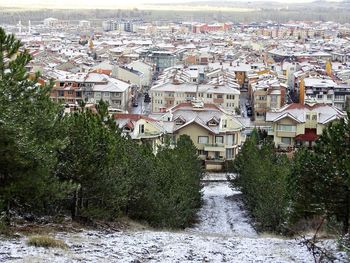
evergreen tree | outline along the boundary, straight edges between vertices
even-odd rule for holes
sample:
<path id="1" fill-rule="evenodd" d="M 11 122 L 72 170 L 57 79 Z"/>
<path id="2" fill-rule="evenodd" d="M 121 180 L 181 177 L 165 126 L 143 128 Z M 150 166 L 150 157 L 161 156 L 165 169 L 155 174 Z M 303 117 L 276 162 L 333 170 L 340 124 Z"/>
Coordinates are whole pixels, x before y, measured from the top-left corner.
<path id="1" fill-rule="evenodd" d="M 60 120 L 60 109 L 50 101 L 48 94 L 52 85 L 39 85 L 37 81 L 39 76 L 30 78 L 25 68 L 31 58 L 27 51 L 23 50 L 21 43 L 12 35 L 8 35 L 0 27 L 0 145 L 0 209 L 4 209 L 8 212 L 13 208 L 21 209 L 21 211 L 35 211 L 49 208 L 57 200 L 61 199 L 70 189 L 69 184 L 59 182 L 58 178 L 51 174 L 56 160 L 55 149 L 60 148 L 60 142 L 56 136 Z"/>
<path id="2" fill-rule="evenodd" d="M 320 197 L 322 193 L 321 189 L 322 179 L 319 174 L 322 170 L 320 160 L 316 154 L 308 149 L 302 148 L 294 155 L 292 163 L 291 172 L 288 178 L 288 190 L 291 202 L 290 219 L 292 224 L 301 219 L 308 219 L 314 216 L 323 214 L 324 209 Z"/>
<path id="3" fill-rule="evenodd" d="M 267 230 L 279 232 L 283 229 L 288 205 L 287 182 L 287 178 L 290 171 L 290 166 L 289 161 L 285 155 L 279 155 L 275 153 L 273 144 L 265 140 L 259 141 L 259 135 L 258 131 L 254 130 L 243 146 L 243 148 L 234 161 L 233 166 L 233 170 L 237 175 L 232 181 L 232 186 L 238 188 L 243 193 L 245 201 L 250 212 L 255 219 L 260 230 Z"/>
<path id="4" fill-rule="evenodd" d="M 335 121 L 325 128 L 316 146 L 315 151 L 319 158 L 317 160 L 321 168 L 314 172 L 319 173 L 319 188 L 320 186 L 319 195 L 321 200 L 325 207 L 326 213 L 330 216 L 334 215 L 343 224 L 343 234 L 349 233 L 350 207 L 350 121 L 349 123 L 350 113 L 349 111 L 346 118 Z"/>

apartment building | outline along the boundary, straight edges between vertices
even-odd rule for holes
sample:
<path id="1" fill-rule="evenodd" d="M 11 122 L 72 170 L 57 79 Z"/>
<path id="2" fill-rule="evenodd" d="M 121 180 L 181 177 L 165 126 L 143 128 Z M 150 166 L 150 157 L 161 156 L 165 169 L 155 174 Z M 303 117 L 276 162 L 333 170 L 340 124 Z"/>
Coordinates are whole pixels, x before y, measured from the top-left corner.
<path id="1" fill-rule="evenodd" d="M 125 111 L 127 111 L 130 105 L 131 91 L 131 85 L 123 81 L 116 79 L 104 74 L 96 73 L 82 73 L 72 74 L 67 72 L 55 71 L 48 73 L 49 78 L 54 79 L 55 85 L 51 92 L 50 97 L 55 101 L 67 104 L 77 105 L 81 101 L 88 103 L 96 104 L 101 100 L 108 102 L 111 107 Z"/>
<path id="2" fill-rule="evenodd" d="M 346 102 L 348 97 L 350 97 L 350 85 L 339 85 L 331 79 L 322 77 L 314 78 L 305 78 L 303 81 L 305 96 L 305 101 L 314 101 L 318 103 L 322 103 L 331 105 L 337 107 L 342 110 L 345 110 L 347 106 Z"/>
<path id="3" fill-rule="evenodd" d="M 234 112 L 236 107 L 239 107 L 239 101 L 240 91 L 227 85 L 207 84 L 181 83 L 173 82 L 167 82 L 156 85 L 151 88 L 150 93 L 152 100 L 152 112 L 165 112 L 167 109 L 185 102 L 189 102 L 195 99 L 196 100 L 206 103 L 214 104 L 221 107 L 229 112 Z"/>
<path id="4" fill-rule="evenodd" d="M 244 128 L 243 124 L 231 114 L 213 104 L 209 104 L 194 102 L 196 103 L 182 103 L 171 108 L 163 115 L 159 118 L 172 136 L 174 142 L 182 135 L 189 135 L 198 150 L 199 157 L 204 161 L 206 170 L 223 170 L 226 161 L 234 159 L 238 152 L 238 148 L 242 142 L 241 132 Z"/>
<path id="5" fill-rule="evenodd" d="M 175 53 L 171 51 L 159 50 L 154 50 L 156 51 L 151 51 L 151 52 L 147 57 L 147 58 L 151 63 L 156 65 L 156 71 L 160 72 L 167 68 L 172 67 L 175 65 L 176 61 L 176 55 Z"/>
<path id="6" fill-rule="evenodd" d="M 125 65 L 121 65 L 115 67 L 113 74 L 117 78 L 124 81 L 135 85 L 141 88 L 147 84 L 148 84 L 147 80 L 142 72 L 136 69 L 131 66 Z"/>
<path id="7" fill-rule="evenodd" d="M 253 109 L 253 114 L 255 122 L 260 123 L 265 123 L 266 113 L 273 109 L 278 109 L 284 106 L 286 102 L 286 95 L 287 85 L 281 82 L 277 79 L 269 79 L 261 81 L 252 84 L 252 100 L 251 98 Z"/>
<path id="8" fill-rule="evenodd" d="M 266 112 L 266 120 L 271 128 L 268 133 L 268 134 L 272 136 L 276 147 L 281 148 L 300 146 L 303 145 L 308 147 L 312 147 L 321 134 L 326 125 L 331 122 L 340 118 L 344 118 L 346 114 L 337 108 L 337 107 L 325 104 L 300 104 L 294 103 L 285 106 L 278 110 Z"/>

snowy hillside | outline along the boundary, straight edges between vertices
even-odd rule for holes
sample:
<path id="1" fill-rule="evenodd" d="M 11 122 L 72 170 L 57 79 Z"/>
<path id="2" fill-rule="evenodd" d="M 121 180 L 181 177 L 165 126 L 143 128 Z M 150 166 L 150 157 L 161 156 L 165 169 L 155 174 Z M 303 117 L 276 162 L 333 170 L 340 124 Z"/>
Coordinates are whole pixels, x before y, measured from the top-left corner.
<path id="1" fill-rule="evenodd" d="M 84 231 L 80 233 L 57 233 L 56 237 L 64 240 L 70 246 L 68 250 L 38 248 L 27 246 L 25 237 L 19 240 L 0 240 L 0 262 L 310 262 L 314 261 L 304 247 L 299 246 L 297 241 L 274 238 L 260 237 L 251 226 L 242 208 L 238 198 L 239 192 L 231 190 L 227 182 L 212 182 L 206 184 L 203 190 L 204 198 L 204 205 L 199 214 L 199 223 L 192 228 L 182 232 L 150 231 L 105 233 L 96 231 Z"/>

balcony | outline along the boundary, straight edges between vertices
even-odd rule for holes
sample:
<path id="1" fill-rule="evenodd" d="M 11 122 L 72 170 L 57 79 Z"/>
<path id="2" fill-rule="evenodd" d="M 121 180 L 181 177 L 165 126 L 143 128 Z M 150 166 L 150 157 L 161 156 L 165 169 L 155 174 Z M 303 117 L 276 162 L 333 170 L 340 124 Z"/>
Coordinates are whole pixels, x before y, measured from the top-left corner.
<path id="1" fill-rule="evenodd" d="M 296 132 L 279 131 L 278 131 L 277 130 L 277 134 L 275 134 L 279 137 L 290 137 L 294 138 L 296 136 Z"/>
<path id="2" fill-rule="evenodd" d="M 225 152 L 225 145 L 223 144 L 205 144 L 204 147 L 204 151 L 213 152 Z"/>
<path id="3" fill-rule="evenodd" d="M 223 103 L 224 103 L 224 99 L 222 98 L 215 98 L 214 97 L 213 102 L 218 104 Z"/>

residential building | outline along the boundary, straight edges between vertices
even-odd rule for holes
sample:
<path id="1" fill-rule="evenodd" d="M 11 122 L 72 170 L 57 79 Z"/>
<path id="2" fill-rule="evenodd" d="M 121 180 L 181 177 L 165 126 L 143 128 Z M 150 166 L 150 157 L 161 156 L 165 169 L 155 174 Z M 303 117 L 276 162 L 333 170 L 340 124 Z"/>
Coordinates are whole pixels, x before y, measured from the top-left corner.
<path id="1" fill-rule="evenodd" d="M 160 118 L 166 128 L 173 136 L 174 142 L 182 135 L 188 135 L 192 140 L 198 151 L 199 156 L 203 161 L 207 170 L 222 170 L 226 162 L 235 158 L 238 153 L 238 149 L 242 142 L 241 132 L 244 128 L 243 124 L 235 117 L 221 108 L 213 104 L 196 103 L 182 103 L 171 108 Z"/>
<path id="2" fill-rule="evenodd" d="M 339 85 L 331 79 L 325 77 L 321 78 L 306 78 L 304 79 L 305 101 L 314 101 L 318 103 L 322 103 L 327 104 L 338 107 L 339 109 L 344 110 L 346 109 L 346 101 L 350 94 L 350 85 Z"/>
<path id="3" fill-rule="evenodd" d="M 167 68 L 172 67 L 175 65 L 176 61 L 176 54 L 175 56 L 174 52 L 168 51 L 162 51 L 158 50 L 160 51 L 152 51 L 151 54 L 148 55 L 148 60 L 149 60 L 154 64 L 156 65 L 156 71 L 162 71 Z"/>
<path id="4" fill-rule="evenodd" d="M 260 123 L 265 123 L 266 113 L 273 109 L 278 109 L 284 106 L 286 102 L 286 91 L 287 89 L 286 84 L 280 82 L 276 79 L 269 79 L 261 81 L 252 84 L 252 100 L 251 98 L 253 108 L 254 118 L 255 122 Z"/>
<path id="5" fill-rule="evenodd" d="M 152 118 L 145 116 L 137 114 L 114 114 L 113 117 L 115 119 L 117 126 L 121 129 L 123 133 L 139 143 L 148 144 L 152 147 L 154 153 L 156 154 L 159 146 L 163 144 L 163 137 L 166 132 L 161 122 Z"/>
<path id="6" fill-rule="evenodd" d="M 325 104 L 300 104 L 294 103 L 285 106 L 281 109 L 267 112 L 266 117 L 266 122 L 270 125 L 271 129 L 269 130 L 268 134 L 272 136 L 276 147 L 281 148 L 292 147 L 304 145 L 311 148 L 322 132 L 326 125 L 333 121 L 344 117 L 346 115 L 340 110 L 337 107 Z"/>
<path id="7" fill-rule="evenodd" d="M 207 84 L 202 84 L 170 82 L 167 82 L 156 85 L 151 88 L 150 93 L 152 100 L 152 112 L 165 112 L 167 109 L 185 102 L 189 102 L 195 99 L 207 103 L 214 104 L 221 107 L 229 112 L 234 112 L 236 107 L 239 107 L 239 101 L 240 91 L 227 85 Z"/>
<path id="8" fill-rule="evenodd" d="M 104 74 L 96 73 L 81 73 L 73 74 L 61 71 L 54 71 L 47 74 L 55 81 L 55 85 L 50 94 L 51 98 L 56 101 L 61 103 L 77 105 L 81 101 L 88 103 L 98 103 L 101 99 L 109 103 L 110 107 L 122 110 L 127 111 L 131 102 L 131 85 L 123 81 L 116 79 Z"/>

